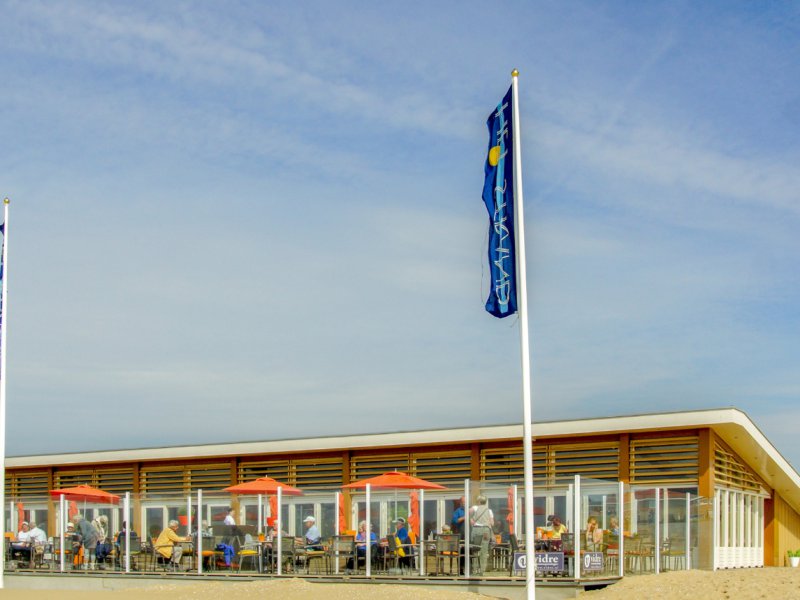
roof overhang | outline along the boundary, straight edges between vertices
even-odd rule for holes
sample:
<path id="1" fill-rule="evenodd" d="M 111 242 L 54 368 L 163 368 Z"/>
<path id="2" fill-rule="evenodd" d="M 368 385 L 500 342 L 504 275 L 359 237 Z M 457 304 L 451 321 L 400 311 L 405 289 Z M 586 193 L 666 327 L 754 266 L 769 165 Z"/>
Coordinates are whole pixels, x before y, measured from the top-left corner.
<path id="1" fill-rule="evenodd" d="M 515 424 L 373 434 L 242 442 L 218 444 L 134 449 L 11 457 L 6 460 L 6 466 L 12 468 L 129 462 L 177 460 L 181 459 L 326 451 L 380 447 L 409 447 L 426 445 L 520 439 L 522 435 L 522 424 Z M 533 434 L 536 439 L 569 436 L 583 436 L 635 432 L 711 428 L 729 446 L 770 486 L 777 491 L 796 511 L 800 512 L 800 476 L 744 412 L 734 408 L 621 416 L 534 423 Z"/>

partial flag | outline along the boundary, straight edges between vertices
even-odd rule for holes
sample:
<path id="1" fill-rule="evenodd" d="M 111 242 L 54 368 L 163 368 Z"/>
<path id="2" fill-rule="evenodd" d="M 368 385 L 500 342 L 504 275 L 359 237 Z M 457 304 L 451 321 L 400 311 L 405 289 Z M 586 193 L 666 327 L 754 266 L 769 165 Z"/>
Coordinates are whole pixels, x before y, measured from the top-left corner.
<path id="1" fill-rule="evenodd" d="M 488 253 L 491 278 L 490 292 L 485 307 L 488 312 L 498 318 L 503 318 L 517 313 L 516 256 L 514 217 L 513 162 L 512 89 L 510 89 L 486 120 L 489 133 L 488 149 L 485 165 L 485 178 L 483 192 L 483 200 L 489 214 L 489 238 Z"/>

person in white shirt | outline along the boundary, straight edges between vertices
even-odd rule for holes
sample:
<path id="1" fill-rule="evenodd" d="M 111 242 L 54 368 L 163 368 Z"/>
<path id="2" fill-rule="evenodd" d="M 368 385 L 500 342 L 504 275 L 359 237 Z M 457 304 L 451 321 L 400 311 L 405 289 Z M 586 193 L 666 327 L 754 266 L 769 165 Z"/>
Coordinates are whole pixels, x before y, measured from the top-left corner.
<path id="1" fill-rule="evenodd" d="M 16 540 L 11 543 L 12 558 L 13 557 L 30 560 L 30 530 L 28 521 L 22 521 L 19 532 L 17 533 Z"/>
<path id="2" fill-rule="evenodd" d="M 236 526 L 235 520 L 233 514 L 233 508 L 228 508 L 227 514 L 224 519 L 224 522 L 223 520 L 224 525 L 232 526 Z"/>
<path id="3" fill-rule="evenodd" d="M 47 541 L 47 537 L 45 532 L 40 528 L 39 528 L 35 522 L 30 522 L 29 541 L 35 544 L 45 544 Z"/>

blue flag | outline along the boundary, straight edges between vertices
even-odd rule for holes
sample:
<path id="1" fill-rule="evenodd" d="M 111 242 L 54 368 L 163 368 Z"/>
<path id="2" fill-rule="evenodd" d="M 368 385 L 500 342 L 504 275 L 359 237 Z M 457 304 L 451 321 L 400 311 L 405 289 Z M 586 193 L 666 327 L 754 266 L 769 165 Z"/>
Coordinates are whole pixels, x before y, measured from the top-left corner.
<path id="1" fill-rule="evenodd" d="M 488 150 L 485 165 L 485 178 L 483 192 L 483 200 L 488 210 L 490 223 L 488 253 L 491 278 L 491 289 L 485 308 L 491 314 L 499 318 L 507 317 L 517 312 L 516 267 L 516 254 L 514 221 L 512 97 L 512 91 L 510 87 L 508 92 L 486 120 L 489 133 Z"/>

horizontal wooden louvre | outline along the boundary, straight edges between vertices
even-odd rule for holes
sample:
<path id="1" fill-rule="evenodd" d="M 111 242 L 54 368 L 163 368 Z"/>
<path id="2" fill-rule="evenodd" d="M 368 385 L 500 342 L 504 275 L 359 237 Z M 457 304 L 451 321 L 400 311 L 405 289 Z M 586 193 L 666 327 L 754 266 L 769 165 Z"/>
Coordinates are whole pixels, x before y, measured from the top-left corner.
<path id="1" fill-rule="evenodd" d="M 270 477 L 282 483 L 293 486 L 310 488 L 339 487 L 343 484 L 343 461 L 341 456 L 327 458 L 265 461 L 244 461 L 239 463 L 238 470 L 238 483 L 242 483 L 262 477 Z"/>
<path id="2" fill-rule="evenodd" d="M 421 453 L 414 453 L 411 457 L 411 474 L 422 479 L 445 485 L 454 482 L 462 482 L 471 476 L 471 455 L 470 450 L 460 451 Z"/>
<path id="3" fill-rule="evenodd" d="M 232 484 L 231 478 L 230 463 L 220 463 L 204 465 L 191 465 L 172 467 L 151 467 L 143 468 L 140 473 L 140 492 L 149 497 L 182 496 L 200 489 L 212 491 L 219 490 Z"/>
<path id="4" fill-rule="evenodd" d="M 297 460 L 292 462 L 293 476 L 290 480 L 289 484 L 299 487 L 315 488 L 328 487 L 340 487 L 343 483 L 343 461 L 341 457 L 335 457 L 337 458 Z"/>
<path id="5" fill-rule="evenodd" d="M 105 468 L 76 470 L 72 469 L 57 470 L 54 474 L 54 485 L 56 489 L 71 487 L 79 485 L 88 485 L 113 494 L 120 494 L 134 491 L 134 471 L 132 467 L 122 468 Z"/>
<path id="6" fill-rule="evenodd" d="M 48 493 L 48 471 L 41 472 L 11 473 L 6 472 L 5 485 L 5 491 L 6 499 L 9 500 L 26 497 L 47 497 Z"/>
<path id="7" fill-rule="evenodd" d="M 696 436 L 691 437 L 630 440 L 630 477 L 631 483 L 645 483 L 698 482 L 698 441 Z"/>
<path id="8" fill-rule="evenodd" d="M 140 472 L 140 493 L 148 497 L 179 496 L 183 495 L 185 490 L 184 481 L 184 472 L 182 468 L 178 467 L 152 467 L 148 468 L 143 468 Z"/>
<path id="9" fill-rule="evenodd" d="M 755 475 L 736 455 L 724 448 L 719 444 L 715 442 L 715 480 L 716 484 L 732 488 L 750 491 L 754 491 L 760 493 L 765 491 Z"/>
<path id="10" fill-rule="evenodd" d="M 619 446 L 617 442 L 570 445 L 536 445 L 533 449 L 533 467 L 534 481 L 548 485 L 559 483 L 567 483 L 572 480 L 576 474 L 586 477 L 608 480 L 617 480 L 619 470 Z M 484 449 L 481 453 L 481 479 L 488 481 L 520 482 L 524 479 L 522 446 L 513 448 L 501 449 Z"/>
<path id="11" fill-rule="evenodd" d="M 286 459 L 282 460 L 262 461 L 241 461 L 238 466 L 238 483 L 244 483 L 262 477 L 270 477 L 282 483 L 289 485 L 293 485 L 290 480 L 290 461 Z"/>
<path id="12" fill-rule="evenodd" d="M 93 470 L 89 469 L 82 470 L 56 471 L 53 478 L 54 484 L 54 489 L 58 489 L 82 485 L 87 485 L 96 487 L 96 478 Z"/>
<path id="13" fill-rule="evenodd" d="M 582 477 L 603 480 L 617 480 L 619 472 L 619 446 L 618 442 L 566 445 L 554 445 L 549 447 L 550 457 L 552 463 L 553 483 L 567 483 L 573 480 L 576 474 Z"/>
<path id="14" fill-rule="evenodd" d="M 405 473 L 409 472 L 409 454 L 392 454 L 390 455 L 381 455 L 357 456 L 351 457 L 351 481 L 356 481 L 366 478 L 379 475 L 391 471 L 400 471 Z"/>
<path id="15" fill-rule="evenodd" d="M 134 487 L 134 472 L 133 468 L 128 468 L 124 469 L 100 470 L 95 471 L 96 480 L 96 487 L 110 493 L 113 493 L 118 495 L 133 491 Z"/>
<path id="16" fill-rule="evenodd" d="M 214 491 L 220 490 L 233 484 L 231 480 L 231 467 L 230 463 L 223 463 L 215 465 L 193 466 L 186 469 L 186 473 L 188 486 L 188 490 L 193 492 L 199 489 Z"/>

